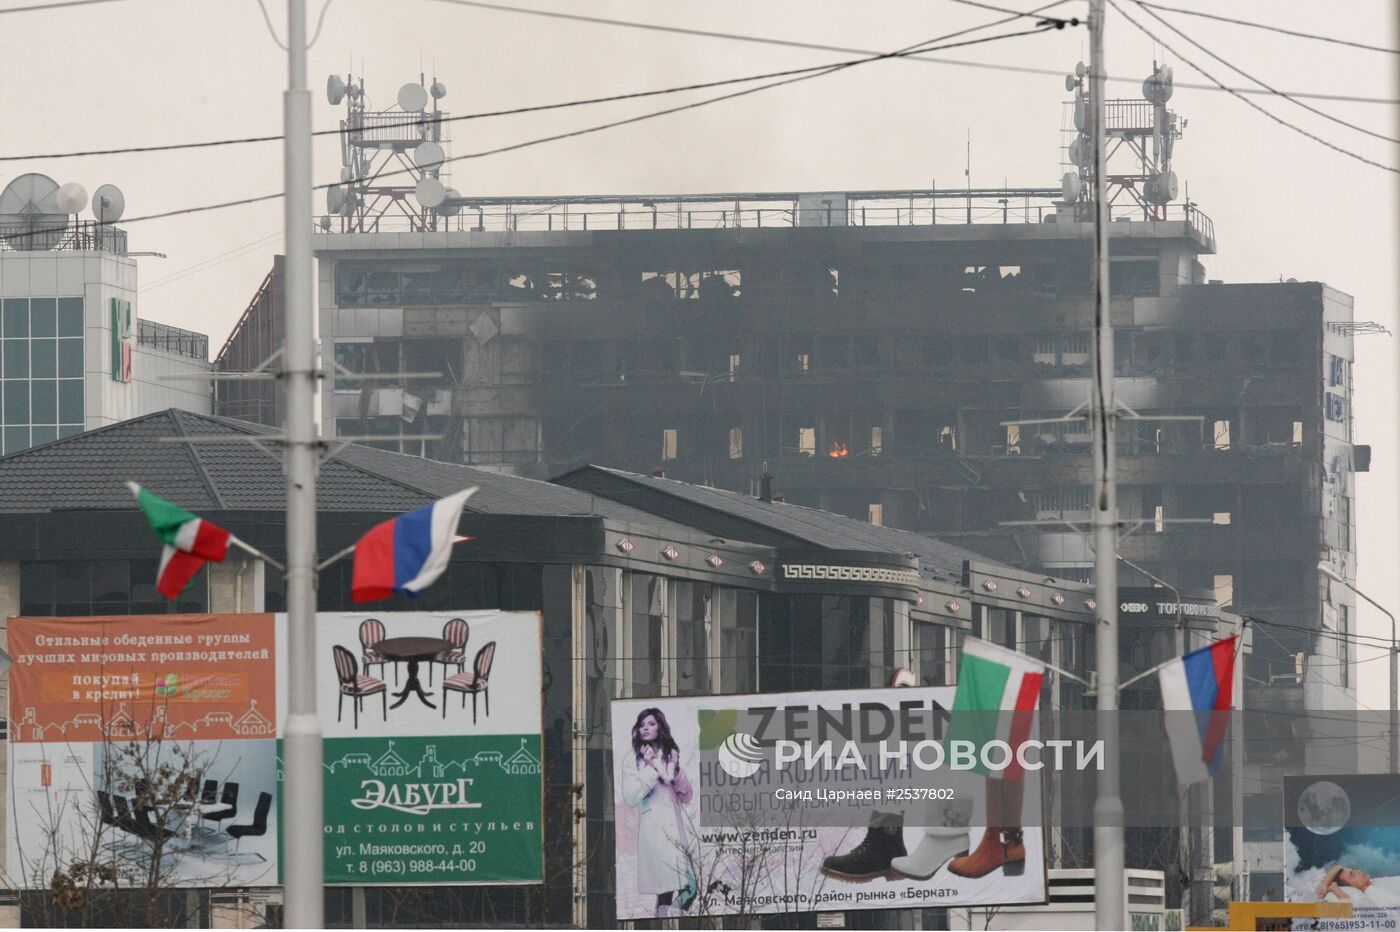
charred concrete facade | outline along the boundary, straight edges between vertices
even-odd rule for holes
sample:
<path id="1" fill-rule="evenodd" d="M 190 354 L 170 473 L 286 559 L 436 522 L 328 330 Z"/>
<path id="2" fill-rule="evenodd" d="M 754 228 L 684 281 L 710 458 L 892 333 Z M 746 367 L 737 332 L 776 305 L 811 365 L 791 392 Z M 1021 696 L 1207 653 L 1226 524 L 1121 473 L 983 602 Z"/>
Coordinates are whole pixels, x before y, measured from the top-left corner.
<path id="1" fill-rule="evenodd" d="M 460 231 L 320 234 L 320 330 L 329 378 L 321 410 L 326 431 L 436 458 L 541 477 L 589 462 L 756 494 L 765 466 L 786 500 L 929 534 L 1060 579 L 1088 579 L 1093 558 L 1075 525 L 1087 518 L 1091 468 L 1088 423 L 1071 415 L 1088 401 L 1091 363 L 1090 230 L 1036 193 L 948 207 L 943 192 L 872 192 L 844 195 L 716 195 L 699 202 L 673 199 L 484 202 Z M 1161 221 L 1114 213 L 1112 314 L 1118 331 L 1120 511 L 1138 529 L 1124 539 L 1123 556 L 1183 588 L 1210 591 L 1240 611 L 1297 627 L 1261 641 L 1251 661 L 1250 680 L 1316 708 L 1349 707 L 1345 647 L 1310 630 L 1349 631 L 1354 608 L 1339 585 L 1330 594 L 1314 568 L 1323 557 L 1354 573 L 1353 470 L 1366 464 L 1353 445 L 1351 378 L 1353 323 L 1350 297 L 1318 283 L 1219 284 L 1207 281 L 1201 258 L 1216 249 L 1211 221 L 1189 205 Z M 1296 677 L 1298 655 L 1325 655 L 1327 678 Z M 396 373 L 406 378 L 358 381 L 354 373 Z M 1149 583 L 1125 567 L 1124 585 Z"/>

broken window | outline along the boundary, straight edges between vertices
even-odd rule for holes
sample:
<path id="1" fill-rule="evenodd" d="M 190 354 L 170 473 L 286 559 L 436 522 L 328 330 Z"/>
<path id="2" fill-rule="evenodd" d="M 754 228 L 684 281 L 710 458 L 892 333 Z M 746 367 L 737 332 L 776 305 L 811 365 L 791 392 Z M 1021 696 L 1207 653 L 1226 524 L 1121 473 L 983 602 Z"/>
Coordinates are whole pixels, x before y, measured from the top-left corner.
<path id="1" fill-rule="evenodd" d="M 1021 451 L 1020 443 L 1021 429 L 1021 425 L 1011 424 L 1013 425 L 1006 425 L 1005 442 L 1004 450 L 1007 455 L 1019 455 Z"/>
<path id="2" fill-rule="evenodd" d="M 879 526 L 883 525 L 883 503 L 871 503 L 868 507 L 868 523 Z"/>
<path id="3" fill-rule="evenodd" d="M 729 375 L 731 382 L 742 365 L 742 354 L 734 353 L 729 355 Z"/>
<path id="4" fill-rule="evenodd" d="M 1292 425 L 1291 442 L 1295 445 L 1301 445 L 1303 441 L 1303 422 L 1300 420 L 1294 420 Z"/>
<path id="5" fill-rule="evenodd" d="M 438 338 L 429 339 L 405 339 L 402 344 L 403 369 L 406 373 L 415 374 L 408 382 L 413 387 L 459 386 L 462 382 L 465 346 L 462 338 Z"/>
<path id="6" fill-rule="evenodd" d="M 813 367 L 813 341 L 811 337 L 790 335 L 782 338 L 783 347 L 782 368 L 788 372 L 809 372 Z"/>
<path id="7" fill-rule="evenodd" d="M 661 457 L 662 460 L 673 460 L 677 458 L 678 438 L 678 433 L 677 429 L 671 428 L 663 429 L 663 437 Z"/>
<path id="8" fill-rule="evenodd" d="M 539 267 L 528 267 L 523 269 L 508 270 L 506 274 L 508 299 L 531 301 L 557 301 L 594 300 L 597 296 L 597 274 L 570 270 L 552 271 Z"/>
<path id="9" fill-rule="evenodd" d="M 338 367 L 334 387 L 336 391 L 360 391 L 367 388 L 385 387 L 395 384 L 393 380 L 378 380 L 368 381 L 351 378 L 345 374 L 383 374 L 400 372 L 400 340 L 394 339 L 369 342 L 335 342 L 334 347 L 335 361 Z"/>
<path id="10" fill-rule="evenodd" d="M 730 459 L 741 459 L 743 456 L 743 435 L 742 428 L 738 427 L 732 427 L 729 431 L 729 435 L 728 450 Z"/>
<path id="11" fill-rule="evenodd" d="M 1213 424 L 1213 444 L 1215 449 L 1220 450 L 1226 450 L 1230 449 L 1231 425 L 1229 419 L 1216 419 Z"/>
<path id="12" fill-rule="evenodd" d="M 1216 525 L 1229 525 L 1232 523 L 1231 518 L 1231 513 L 1228 511 L 1218 511 L 1212 513 L 1212 523 Z"/>
<path id="13" fill-rule="evenodd" d="M 871 427 L 870 444 L 870 453 L 877 456 L 881 454 L 883 449 L 883 434 L 882 427 L 878 426 Z"/>
<path id="14" fill-rule="evenodd" d="M 940 425 L 937 430 L 937 441 L 938 445 L 952 451 L 957 450 L 957 429 L 955 425 Z"/>
<path id="15" fill-rule="evenodd" d="M 804 455 L 815 456 L 816 450 L 816 429 L 813 427 L 800 427 L 798 430 L 798 452 Z"/>
<path id="16" fill-rule="evenodd" d="M 1234 579 L 1232 574 L 1215 574 L 1213 578 L 1213 589 L 1216 601 L 1222 608 L 1233 604 L 1233 595 Z"/>
<path id="17" fill-rule="evenodd" d="M 742 290 L 742 276 L 740 270 L 683 271 L 645 271 L 641 273 L 641 294 L 655 297 L 686 300 L 727 300 L 740 297 Z"/>

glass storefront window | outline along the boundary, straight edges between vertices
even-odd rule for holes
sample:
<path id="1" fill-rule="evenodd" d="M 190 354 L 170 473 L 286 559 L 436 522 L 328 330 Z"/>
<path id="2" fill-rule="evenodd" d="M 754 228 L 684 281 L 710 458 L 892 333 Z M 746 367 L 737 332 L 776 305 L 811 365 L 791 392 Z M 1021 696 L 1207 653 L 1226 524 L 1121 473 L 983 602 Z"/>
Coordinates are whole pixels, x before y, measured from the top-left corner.
<path id="1" fill-rule="evenodd" d="M 665 655 L 665 584 L 662 577 L 643 574 L 632 574 L 630 582 L 631 639 L 630 650 L 632 677 L 630 695 L 634 697 L 646 697 L 663 695 Z"/>
<path id="2" fill-rule="evenodd" d="M 718 589 L 720 615 L 720 691 L 724 693 L 749 693 L 757 691 L 756 672 L 757 654 L 758 594 L 753 592 L 725 589 Z"/>
<path id="3" fill-rule="evenodd" d="M 155 591 L 158 566 L 157 560 L 22 562 L 20 580 L 21 614 L 35 616 L 123 615 L 132 614 L 203 613 L 208 611 L 208 577 L 205 569 L 196 575 L 189 588 L 176 600 L 168 600 Z"/>
<path id="4" fill-rule="evenodd" d="M 675 582 L 676 597 L 677 671 L 676 695 L 697 695 L 711 693 L 710 678 L 711 595 L 709 586 L 691 582 Z"/>
<path id="5" fill-rule="evenodd" d="M 952 641 L 950 628 L 939 624 L 915 622 L 913 628 L 915 671 L 921 686 L 942 686 L 951 685 L 950 668 L 951 664 L 950 649 Z"/>

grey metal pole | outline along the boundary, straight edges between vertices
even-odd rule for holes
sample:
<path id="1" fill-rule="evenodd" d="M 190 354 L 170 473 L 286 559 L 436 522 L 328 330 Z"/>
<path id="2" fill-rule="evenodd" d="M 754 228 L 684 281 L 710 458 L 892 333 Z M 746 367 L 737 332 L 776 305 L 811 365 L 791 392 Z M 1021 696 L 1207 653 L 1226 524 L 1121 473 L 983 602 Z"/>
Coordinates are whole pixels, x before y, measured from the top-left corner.
<path id="1" fill-rule="evenodd" d="M 1187 785 L 1181 795 L 1178 804 L 1178 825 L 1180 856 L 1186 865 L 1188 880 L 1182 903 L 1183 924 L 1191 925 L 1194 919 L 1194 891 L 1196 879 L 1196 851 L 1191 842 L 1191 810 L 1194 785 Z M 1176 587 L 1125 557 L 1118 555 L 1116 559 L 1140 573 L 1156 584 L 1166 588 L 1173 594 L 1176 606 L 1176 618 L 1174 642 L 1175 655 L 1179 657 L 1186 653 L 1186 631 L 1184 621 L 1184 606 L 1180 591 Z"/>
<path id="2" fill-rule="evenodd" d="M 285 149 L 285 268 L 283 376 L 286 384 L 284 425 L 285 470 L 287 481 L 287 577 L 289 708 L 284 731 L 285 779 L 281 809 L 285 829 L 283 859 L 285 919 L 288 928 L 323 928 L 323 857 L 322 738 L 316 706 L 315 680 L 317 439 L 314 412 L 317 365 L 313 326 L 314 315 L 311 243 L 312 189 L 311 98 L 306 83 L 306 0 L 288 0 L 288 88 L 284 97 Z"/>
<path id="3" fill-rule="evenodd" d="M 1099 715 L 1099 737 L 1104 743 L 1104 768 L 1098 775 L 1094 817 L 1095 923 L 1098 929 L 1113 930 L 1126 928 L 1124 878 L 1125 861 L 1124 814 L 1120 785 L 1118 718 L 1119 696 L 1116 469 L 1115 442 L 1116 404 L 1114 396 L 1114 343 L 1110 312 L 1108 235 L 1110 231 L 1106 186 L 1104 0 L 1091 0 L 1087 17 L 1092 41 L 1090 69 L 1094 147 L 1094 305 L 1096 340 L 1094 362 L 1094 394 L 1091 406 L 1093 422 L 1095 496 L 1093 518 L 1095 565 L 1097 707 Z"/>

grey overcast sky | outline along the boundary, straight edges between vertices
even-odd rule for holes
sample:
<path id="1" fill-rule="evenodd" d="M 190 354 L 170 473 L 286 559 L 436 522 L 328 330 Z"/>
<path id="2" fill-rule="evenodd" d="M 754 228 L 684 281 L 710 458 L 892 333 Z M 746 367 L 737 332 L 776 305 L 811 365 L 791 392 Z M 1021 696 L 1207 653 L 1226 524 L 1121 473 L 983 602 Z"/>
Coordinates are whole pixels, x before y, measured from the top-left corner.
<path id="1" fill-rule="evenodd" d="M 962 185 L 967 134 L 972 138 L 972 182 L 977 186 L 1057 184 L 1065 93 L 1062 77 L 892 60 L 604 133 L 457 165 L 451 183 L 463 192 L 488 195 L 871 189 Z M 279 133 L 286 62 L 254 0 L 120 0 L 110 3 L 0 16 L 0 155 L 14 155 Z M 329 72 L 364 74 L 373 103 L 388 108 L 401 84 L 424 73 L 447 84 L 446 111 L 461 114 L 642 90 L 841 60 L 847 55 L 549 19 L 467 7 L 444 0 L 331 0 L 309 63 L 316 129 L 334 129 L 340 110 L 326 104 L 322 89 Z M 1194 200 L 1214 220 L 1220 254 L 1206 259 L 1209 277 L 1232 281 L 1321 280 L 1356 297 L 1356 316 L 1400 331 L 1397 313 L 1397 176 L 1341 155 L 1271 121 L 1228 94 L 1179 87 L 1171 105 L 1189 121 L 1173 166 Z M 281 204 L 270 203 L 129 226 L 131 249 L 164 251 L 168 259 L 140 259 L 139 315 L 209 333 L 216 352 L 281 248 Z M 634 21 L 886 51 L 999 18 L 999 14 L 944 0 L 710 0 L 704 3 L 663 0 L 519 0 L 519 5 Z M 267 144 L 155 154 L 0 163 L 0 181 L 29 170 L 94 188 L 109 181 L 124 188 L 128 217 L 278 191 L 281 187 L 281 145 Z M 1357 441 L 1374 445 L 1373 471 L 1359 478 L 1360 588 L 1399 610 L 1396 349 L 1391 337 L 1357 339 Z M 1282 90 L 1396 99 L 1396 56 L 1305 40 L 1190 16 L 1161 14 L 1228 61 Z M 1349 0 L 1345 3 L 1178 0 L 1168 3 L 1392 48 L 1397 44 L 1394 0 Z M 703 95 L 454 124 L 451 152 L 458 154 L 623 117 Z M 969 61 L 1067 70 L 1087 54 L 1087 33 L 1081 27 L 942 54 Z M 1210 83 L 1110 9 L 1107 36 L 1108 72 L 1141 80 L 1156 57 L 1174 65 L 1177 83 Z M 1257 97 L 1262 106 L 1347 149 L 1400 168 L 1398 148 L 1275 99 Z M 1385 136 L 1397 136 L 1396 106 L 1312 99 L 1311 105 Z M 1173 35 L 1129 0 L 1121 0 L 1131 15 L 1227 84 L 1249 83 Z M 1362 666 L 1362 702 L 1386 706 L 1385 663 Z M 335 181 L 340 162 L 334 138 L 317 140 L 316 182 Z M 1384 618 L 1366 606 L 1359 615 L 1362 633 L 1390 635 Z M 284 36 L 285 0 L 264 0 L 279 37 Z M 1084 16 L 1086 3 L 1060 3 L 1052 13 Z M 1114 96 L 1137 96 L 1134 84 L 1116 84 Z M 998 5 L 1030 10 L 1030 0 L 1000 0 Z M 2 0 L 1 10 L 44 0 Z M 313 23 L 321 0 L 308 0 Z"/>

